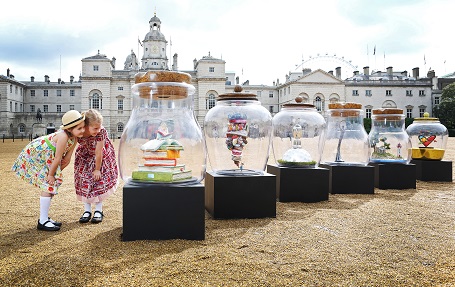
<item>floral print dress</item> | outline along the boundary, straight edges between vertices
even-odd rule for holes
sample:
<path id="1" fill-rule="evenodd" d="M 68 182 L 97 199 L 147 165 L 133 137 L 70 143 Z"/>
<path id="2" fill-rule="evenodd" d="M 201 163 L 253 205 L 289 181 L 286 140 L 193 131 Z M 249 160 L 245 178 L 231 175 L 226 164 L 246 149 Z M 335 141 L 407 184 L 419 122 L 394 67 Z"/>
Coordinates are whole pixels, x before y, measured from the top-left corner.
<path id="1" fill-rule="evenodd" d="M 106 129 L 102 127 L 99 133 L 95 136 L 78 138 L 79 145 L 76 151 L 74 170 L 74 175 L 77 200 L 87 203 L 92 203 L 101 202 L 116 190 L 118 178 L 118 170 L 116 160 L 114 147 L 108 136 Z M 93 179 L 93 173 L 95 169 L 95 152 L 96 146 L 99 141 L 104 141 L 103 151 L 102 152 L 101 178 L 98 182 Z"/>
<path id="2" fill-rule="evenodd" d="M 66 131 L 60 130 L 58 132 L 43 136 L 35 139 L 31 142 L 23 149 L 14 163 L 12 169 L 18 177 L 31 184 L 40 188 L 40 190 L 45 191 L 51 194 L 58 194 L 58 187 L 62 184 L 63 178 L 62 172 L 59 164 L 55 173 L 55 181 L 54 185 L 51 185 L 46 182 L 46 178 L 50 167 L 55 157 L 56 145 L 54 138 L 57 134 Z M 63 154 L 63 158 L 65 155 L 75 143 L 75 138 L 70 138 L 67 143 Z"/>

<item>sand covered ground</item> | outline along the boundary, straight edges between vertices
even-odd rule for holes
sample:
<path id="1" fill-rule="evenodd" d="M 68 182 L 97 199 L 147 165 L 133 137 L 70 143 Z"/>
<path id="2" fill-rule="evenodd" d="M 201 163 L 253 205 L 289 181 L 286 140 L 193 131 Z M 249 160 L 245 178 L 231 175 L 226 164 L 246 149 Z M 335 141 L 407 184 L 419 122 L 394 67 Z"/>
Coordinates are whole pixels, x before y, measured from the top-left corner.
<path id="1" fill-rule="evenodd" d="M 228 220 L 214 220 L 206 212 L 206 239 L 202 241 L 174 240 L 121 242 L 122 224 L 122 183 L 115 194 L 105 200 L 104 209 L 105 218 L 101 224 L 79 224 L 78 220 L 83 210 L 82 204 L 76 200 L 72 180 L 73 164 L 64 171 L 65 180 L 58 195 L 52 200 L 51 217 L 64 223 L 60 232 L 45 232 L 35 229 L 39 213 L 39 191 L 16 178 L 10 168 L 17 155 L 27 142 L 6 140 L 0 143 L 0 274 L 0 286 L 455 286 L 455 183 L 417 182 L 417 188 L 405 190 L 375 190 L 375 195 L 330 195 L 328 201 L 317 203 L 277 203 L 277 218 Z M 445 159 L 455 161 L 455 138 L 450 138 Z"/>

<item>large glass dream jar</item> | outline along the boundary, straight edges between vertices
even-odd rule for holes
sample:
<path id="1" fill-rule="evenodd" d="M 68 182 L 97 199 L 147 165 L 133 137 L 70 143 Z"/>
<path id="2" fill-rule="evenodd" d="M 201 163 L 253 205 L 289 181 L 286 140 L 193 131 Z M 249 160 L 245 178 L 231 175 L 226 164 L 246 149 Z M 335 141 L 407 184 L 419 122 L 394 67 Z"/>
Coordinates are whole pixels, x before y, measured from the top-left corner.
<path id="1" fill-rule="evenodd" d="M 119 168 L 122 179 L 135 182 L 157 184 L 179 184 L 200 182 L 204 178 L 206 165 L 206 158 L 205 145 L 202 131 L 193 114 L 193 96 L 195 89 L 190 83 L 192 77 L 188 74 L 170 71 L 150 71 L 137 73 L 135 77 L 135 83 L 132 87 L 133 101 L 132 113 L 121 137 L 119 148 Z"/>
<path id="2" fill-rule="evenodd" d="M 370 153 L 370 162 L 375 163 L 400 163 L 407 164 L 411 159 L 410 154 L 411 142 L 407 133 L 405 130 L 405 117 L 402 109 L 392 108 L 386 108 L 384 109 L 374 109 L 372 112 L 372 117 L 371 130 L 369 134 Z"/>
<path id="3" fill-rule="evenodd" d="M 269 111 L 261 105 L 255 94 L 251 94 L 241 93 L 242 87 L 236 86 L 233 93 L 224 94 L 219 96 L 216 106 L 209 110 L 204 121 L 204 132 L 209 162 L 212 170 L 218 174 L 227 175 L 261 175 L 265 170 L 268 159 L 270 146 L 270 139 L 272 131 L 272 117 Z"/>
<path id="4" fill-rule="evenodd" d="M 334 165 L 343 165 L 366 166 L 369 161 L 369 154 L 368 135 L 365 130 L 363 121 L 364 117 L 364 112 L 361 104 L 355 103 L 330 103 L 326 114 L 327 118 L 327 125 L 319 146 L 321 150 L 321 164 Z"/>
<path id="5" fill-rule="evenodd" d="M 429 113 L 424 113 L 424 117 L 419 118 L 415 118 L 412 124 L 408 126 L 406 130 L 411 139 L 412 147 L 412 159 L 425 160 L 442 160 L 445 152 L 448 138 L 448 129 L 442 124 L 441 124 L 438 118 L 429 117 Z"/>
<path id="6" fill-rule="evenodd" d="M 310 168 L 317 167 L 320 159 L 319 142 L 325 128 L 325 121 L 322 115 L 318 113 L 314 105 L 302 103 L 303 97 L 297 97 L 294 103 L 284 104 L 280 112 L 273 117 L 273 123 L 272 146 L 274 156 L 277 166 L 301 168 Z"/>

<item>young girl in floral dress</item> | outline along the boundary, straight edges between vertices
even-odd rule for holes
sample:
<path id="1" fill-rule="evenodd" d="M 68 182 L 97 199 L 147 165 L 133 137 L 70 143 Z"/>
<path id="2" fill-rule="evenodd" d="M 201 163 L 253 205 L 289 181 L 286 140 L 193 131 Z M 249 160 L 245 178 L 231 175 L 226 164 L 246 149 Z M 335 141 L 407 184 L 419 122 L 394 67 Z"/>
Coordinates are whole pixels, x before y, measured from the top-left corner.
<path id="1" fill-rule="evenodd" d="M 48 215 L 52 197 L 57 194 L 58 188 L 62 183 L 62 170 L 69 164 L 76 142 L 76 138 L 82 137 L 85 130 L 84 115 L 75 110 L 71 110 L 63 115 L 62 120 L 63 124 L 57 132 L 44 136 L 38 138 L 29 143 L 21 152 L 13 165 L 12 170 L 16 172 L 16 175 L 32 185 L 39 187 L 41 191 L 40 204 L 40 216 L 37 226 L 37 230 L 52 231 L 58 231 L 62 224 L 51 219 Z"/>
<path id="2" fill-rule="evenodd" d="M 85 114 L 85 121 L 86 125 L 83 137 L 78 138 L 79 145 L 76 151 L 74 172 L 76 195 L 78 200 L 84 202 L 84 212 L 78 221 L 81 223 L 86 223 L 91 220 L 92 223 L 98 223 L 103 221 L 102 201 L 115 191 L 117 187 L 118 173 L 114 147 L 108 136 L 106 129 L 102 125 L 103 117 L 97 110 L 89 109 Z M 92 204 L 96 205 L 92 218 Z"/>

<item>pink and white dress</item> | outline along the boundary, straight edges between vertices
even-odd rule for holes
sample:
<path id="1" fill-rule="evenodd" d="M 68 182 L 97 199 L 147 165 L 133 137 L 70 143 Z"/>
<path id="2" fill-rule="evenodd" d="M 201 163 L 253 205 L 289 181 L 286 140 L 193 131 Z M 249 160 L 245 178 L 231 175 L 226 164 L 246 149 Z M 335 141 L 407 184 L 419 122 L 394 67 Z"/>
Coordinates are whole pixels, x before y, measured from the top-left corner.
<path id="1" fill-rule="evenodd" d="M 85 203 L 94 203 L 102 201 L 116 190 L 118 182 L 118 168 L 117 166 L 114 147 L 108 136 L 106 129 L 103 126 L 97 135 L 84 138 L 78 138 L 79 145 L 76 150 L 74 170 L 75 187 L 77 199 Z M 95 181 L 93 177 L 93 173 L 95 169 L 95 151 L 97 143 L 104 140 L 104 144 L 102 153 L 103 157 L 100 171 L 101 173 L 101 178 L 99 181 Z"/>

